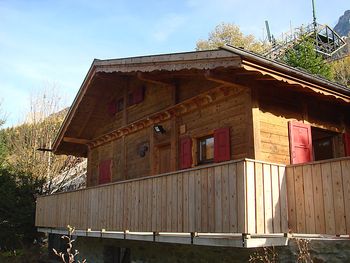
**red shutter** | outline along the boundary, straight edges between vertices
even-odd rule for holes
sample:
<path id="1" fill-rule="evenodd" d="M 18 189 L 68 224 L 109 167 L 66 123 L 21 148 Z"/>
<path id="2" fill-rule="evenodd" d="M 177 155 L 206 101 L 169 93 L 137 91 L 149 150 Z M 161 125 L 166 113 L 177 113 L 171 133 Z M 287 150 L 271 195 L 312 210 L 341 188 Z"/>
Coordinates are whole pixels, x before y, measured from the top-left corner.
<path id="1" fill-rule="evenodd" d="M 345 152 L 345 156 L 350 156 L 350 133 L 346 133 L 343 135 L 344 137 L 343 141 L 344 139 Z"/>
<path id="2" fill-rule="evenodd" d="M 101 161 L 99 165 L 99 184 L 103 184 L 111 182 L 111 160 L 103 160 L 105 161 Z"/>
<path id="3" fill-rule="evenodd" d="M 312 150 L 312 146 L 311 127 L 309 124 L 305 124 L 301 122 L 295 121 L 291 121 L 288 123 L 289 129 L 289 134 L 291 162 L 293 164 L 304 163 L 309 162 L 313 160 Z"/>
<path id="4" fill-rule="evenodd" d="M 116 100 L 112 100 L 108 105 L 108 113 L 110 116 L 114 116 L 116 114 L 117 110 Z"/>
<path id="5" fill-rule="evenodd" d="M 137 104 L 143 102 L 144 98 L 144 90 L 145 92 L 144 86 L 141 86 L 139 87 L 135 90 L 133 94 L 134 94 L 134 98 L 133 100 L 134 104 Z"/>
<path id="6" fill-rule="evenodd" d="M 219 162 L 226 161 L 230 160 L 231 156 L 230 151 L 230 135 L 229 128 L 221 128 L 214 131 L 214 162 Z"/>
<path id="7" fill-rule="evenodd" d="M 192 139 L 189 137 L 185 137 L 180 140 L 180 168 L 183 169 L 190 168 L 192 165 Z"/>

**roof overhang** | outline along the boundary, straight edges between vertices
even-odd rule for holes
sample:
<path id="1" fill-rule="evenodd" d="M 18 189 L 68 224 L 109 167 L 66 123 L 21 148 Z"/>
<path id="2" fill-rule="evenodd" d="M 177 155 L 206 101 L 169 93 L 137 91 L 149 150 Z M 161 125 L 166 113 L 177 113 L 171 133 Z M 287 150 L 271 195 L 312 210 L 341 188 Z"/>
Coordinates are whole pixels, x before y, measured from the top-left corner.
<path id="1" fill-rule="evenodd" d="M 299 88 L 333 97 L 342 102 L 348 104 L 350 103 L 350 90 L 346 87 L 332 82 L 325 79 L 275 61 L 267 59 L 254 53 L 227 45 L 217 50 L 189 52 L 137 57 L 107 60 L 101 60 L 95 59 L 92 64 L 61 127 L 53 144 L 53 151 L 57 154 L 72 154 L 78 156 L 87 156 L 88 147 L 84 138 L 75 138 L 65 137 L 66 132 L 71 124 L 74 117 L 93 81 L 99 73 L 130 74 L 147 72 L 160 73 L 168 72 L 173 73 L 180 71 L 200 70 L 206 72 L 213 69 L 220 68 L 231 68 L 250 73 L 259 81 L 259 76 L 266 76 L 277 82 L 287 83 L 291 87 L 297 86 Z"/>
<path id="2" fill-rule="evenodd" d="M 191 70 L 195 69 L 200 70 L 208 70 L 221 67 L 231 67 L 240 68 L 240 57 L 233 53 L 222 49 L 222 50 L 199 51 L 148 56 L 124 58 L 120 59 L 102 60 L 95 59 L 92 64 L 72 104 L 53 144 L 53 152 L 57 154 L 67 154 L 67 152 L 60 150 L 59 147 L 62 143 L 70 144 L 74 143 L 73 140 L 69 141 L 64 138 L 65 133 L 82 101 L 93 80 L 98 73 L 126 73 L 149 72 L 174 72 L 184 70 Z M 87 156 L 87 146 L 80 142 L 75 145 L 77 151 L 72 151 L 68 153 L 79 156 Z M 80 140 L 78 138 L 74 138 L 74 141 Z"/>

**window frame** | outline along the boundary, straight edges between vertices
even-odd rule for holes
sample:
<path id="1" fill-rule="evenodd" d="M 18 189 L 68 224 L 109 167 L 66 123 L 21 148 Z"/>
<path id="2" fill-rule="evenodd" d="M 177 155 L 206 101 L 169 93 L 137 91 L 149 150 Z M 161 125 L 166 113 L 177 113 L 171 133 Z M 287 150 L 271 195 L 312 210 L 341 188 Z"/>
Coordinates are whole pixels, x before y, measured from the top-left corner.
<path id="1" fill-rule="evenodd" d="M 214 145 L 215 141 L 214 138 L 214 134 L 211 133 L 204 136 L 198 137 L 196 139 L 196 153 L 197 151 L 196 158 L 197 165 L 209 164 L 214 163 Z M 207 159 L 202 160 L 200 159 L 201 153 L 201 142 L 204 141 L 211 138 L 212 138 L 213 142 L 213 150 L 212 148 L 213 153 L 213 157 L 209 159 L 205 158 Z M 207 147 L 207 144 L 206 145 Z"/>

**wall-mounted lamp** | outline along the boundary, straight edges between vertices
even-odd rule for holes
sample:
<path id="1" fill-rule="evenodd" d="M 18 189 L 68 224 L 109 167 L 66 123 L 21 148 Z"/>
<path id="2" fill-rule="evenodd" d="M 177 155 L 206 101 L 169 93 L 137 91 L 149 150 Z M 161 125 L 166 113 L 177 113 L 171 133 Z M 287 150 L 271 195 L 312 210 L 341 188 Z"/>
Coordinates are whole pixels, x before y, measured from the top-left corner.
<path id="1" fill-rule="evenodd" d="M 162 125 L 156 125 L 153 127 L 155 132 L 158 133 L 164 134 L 166 131 L 163 127 Z"/>

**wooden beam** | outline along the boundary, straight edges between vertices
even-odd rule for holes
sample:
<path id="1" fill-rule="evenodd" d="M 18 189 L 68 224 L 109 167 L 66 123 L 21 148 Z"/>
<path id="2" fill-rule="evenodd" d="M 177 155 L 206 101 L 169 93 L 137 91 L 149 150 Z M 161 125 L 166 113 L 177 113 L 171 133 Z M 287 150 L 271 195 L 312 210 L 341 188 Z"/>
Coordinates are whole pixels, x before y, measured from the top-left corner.
<path id="1" fill-rule="evenodd" d="M 174 84 L 170 82 L 168 82 L 154 78 L 153 78 L 149 75 L 143 74 L 145 73 L 138 72 L 137 74 L 137 78 L 142 81 L 147 82 L 153 84 L 165 86 L 174 86 Z"/>
<path id="2" fill-rule="evenodd" d="M 91 141 L 87 139 L 74 138 L 70 137 L 63 137 L 63 141 L 66 142 L 78 144 L 84 144 L 84 145 L 89 143 Z"/>

